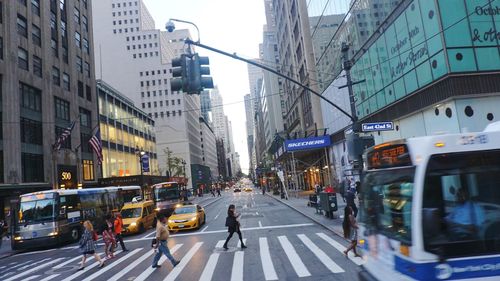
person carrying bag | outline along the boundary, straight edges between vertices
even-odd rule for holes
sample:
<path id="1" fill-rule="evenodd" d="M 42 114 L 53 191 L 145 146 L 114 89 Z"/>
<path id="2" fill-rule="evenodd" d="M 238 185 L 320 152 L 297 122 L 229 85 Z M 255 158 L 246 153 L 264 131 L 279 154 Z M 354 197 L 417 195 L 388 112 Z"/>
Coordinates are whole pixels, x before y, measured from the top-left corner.
<path id="1" fill-rule="evenodd" d="M 227 245 L 229 241 L 232 237 L 235 231 L 237 233 L 241 242 L 241 248 L 247 248 L 245 244 L 243 242 L 242 235 L 240 229 L 240 225 L 239 220 L 240 214 L 235 212 L 235 205 L 231 204 L 228 209 L 228 215 L 226 219 L 226 223 L 225 226 L 228 227 L 229 236 L 227 238 L 224 244 L 223 248 L 226 250 L 228 249 Z"/>

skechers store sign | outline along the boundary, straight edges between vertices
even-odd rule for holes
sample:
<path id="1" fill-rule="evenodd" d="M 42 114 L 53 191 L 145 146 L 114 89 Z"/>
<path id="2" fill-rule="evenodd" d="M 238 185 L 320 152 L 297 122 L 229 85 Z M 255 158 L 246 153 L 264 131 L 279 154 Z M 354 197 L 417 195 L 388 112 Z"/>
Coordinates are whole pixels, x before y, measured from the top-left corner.
<path id="1" fill-rule="evenodd" d="M 286 150 L 290 152 L 291 151 L 297 151 L 315 149 L 326 147 L 330 146 L 331 142 L 330 141 L 330 137 L 328 136 L 324 136 L 320 137 L 304 138 L 300 139 L 288 140 L 285 141 Z"/>

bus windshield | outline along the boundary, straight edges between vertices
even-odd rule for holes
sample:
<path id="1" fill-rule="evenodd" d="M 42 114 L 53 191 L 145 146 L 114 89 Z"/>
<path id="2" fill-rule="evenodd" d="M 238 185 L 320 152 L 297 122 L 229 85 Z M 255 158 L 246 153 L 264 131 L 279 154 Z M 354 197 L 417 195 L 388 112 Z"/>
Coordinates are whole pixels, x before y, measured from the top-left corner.
<path id="1" fill-rule="evenodd" d="M 54 218 L 55 203 L 55 199 L 43 199 L 41 200 L 27 201 L 21 202 L 19 214 L 19 223 L 33 223 L 50 220 Z"/>
<path id="2" fill-rule="evenodd" d="M 374 233 L 379 233 L 402 242 L 411 243 L 411 218 L 412 196 L 414 184 L 414 179 L 415 167 L 405 167 L 407 168 L 390 169 L 367 172 L 364 178 L 362 188 L 362 220 L 366 225 L 368 230 Z"/>
<path id="3" fill-rule="evenodd" d="M 500 188 L 500 150 L 492 151 L 476 151 L 446 154 L 432 155 L 428 163 L 424 185 L 423 202 L 423 233 L 426 250 L 437 253 L 446 257 L 457 257 L 475 255 L 493 254 L 500 252 Z"/>
<path id="4" fill-rule="evenodd" d="M 180 195 L 179 196 L 179 191 L 178 187 L 172 187 L 166 188 L 158 187 L 160 188 L 155 188 L 154 192 L 155 200 L 156 202 L 170 200 L 174 199 L 178 199 Z"/>

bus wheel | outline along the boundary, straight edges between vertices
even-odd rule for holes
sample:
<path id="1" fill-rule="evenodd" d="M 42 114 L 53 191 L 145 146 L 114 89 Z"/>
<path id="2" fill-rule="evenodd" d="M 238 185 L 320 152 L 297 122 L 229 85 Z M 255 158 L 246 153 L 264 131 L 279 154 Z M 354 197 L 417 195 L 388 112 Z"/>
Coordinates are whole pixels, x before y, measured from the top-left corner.
<path id="1" fill-rule="evenodd" d="M 74 242 L 78 242 L 80 238 L 80 233 L 79 229 L 75 227 L 75 228 L 72 229 L 70 234 L 71 236 L 71 241 Z"/>
<path id="2" fill-rule="evenodd" d="M 139 227 L 139 231 L 140 233 L 144 233 L 146 230 L 143 224 L 141 223 Z"/>

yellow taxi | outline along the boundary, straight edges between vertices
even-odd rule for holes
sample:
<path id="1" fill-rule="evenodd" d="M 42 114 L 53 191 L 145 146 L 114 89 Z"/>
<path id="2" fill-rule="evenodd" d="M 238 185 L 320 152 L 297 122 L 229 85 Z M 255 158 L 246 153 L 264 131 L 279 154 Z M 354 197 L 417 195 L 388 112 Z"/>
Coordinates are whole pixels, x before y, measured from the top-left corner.
<path id="1" fill-rule="evenodd" d="M 174 231 L 178 230 L 191 229 L 199 229 L 202 224 L 205 224 L 206 220 L 206 216 L 205 211 L 200 205 L 196 204 L 191 204 L 189 205 L 184 205 L 176 207 L 172 214 L 168 219 L 168 224 L 169 230 L 174 230 Z"/>
<path id="2" fill-rule="evenodd" d="M 141 233 L 152 227 L 156 214 L 155 215 L 154 205 L 153 201 L 143 201 L 145 202 L 127 203 L 125 204 L 120 212 L 123 220 L 123 226 L 122 233 L 126 234 L 135 233 Z"/>
<path id="3" fill-rule="evenodd" d="M 248 186 L 244 188 L 243 191 L 248 192 L 252 192 L 253 190 L 253 188 L 249 186 Z"/>

